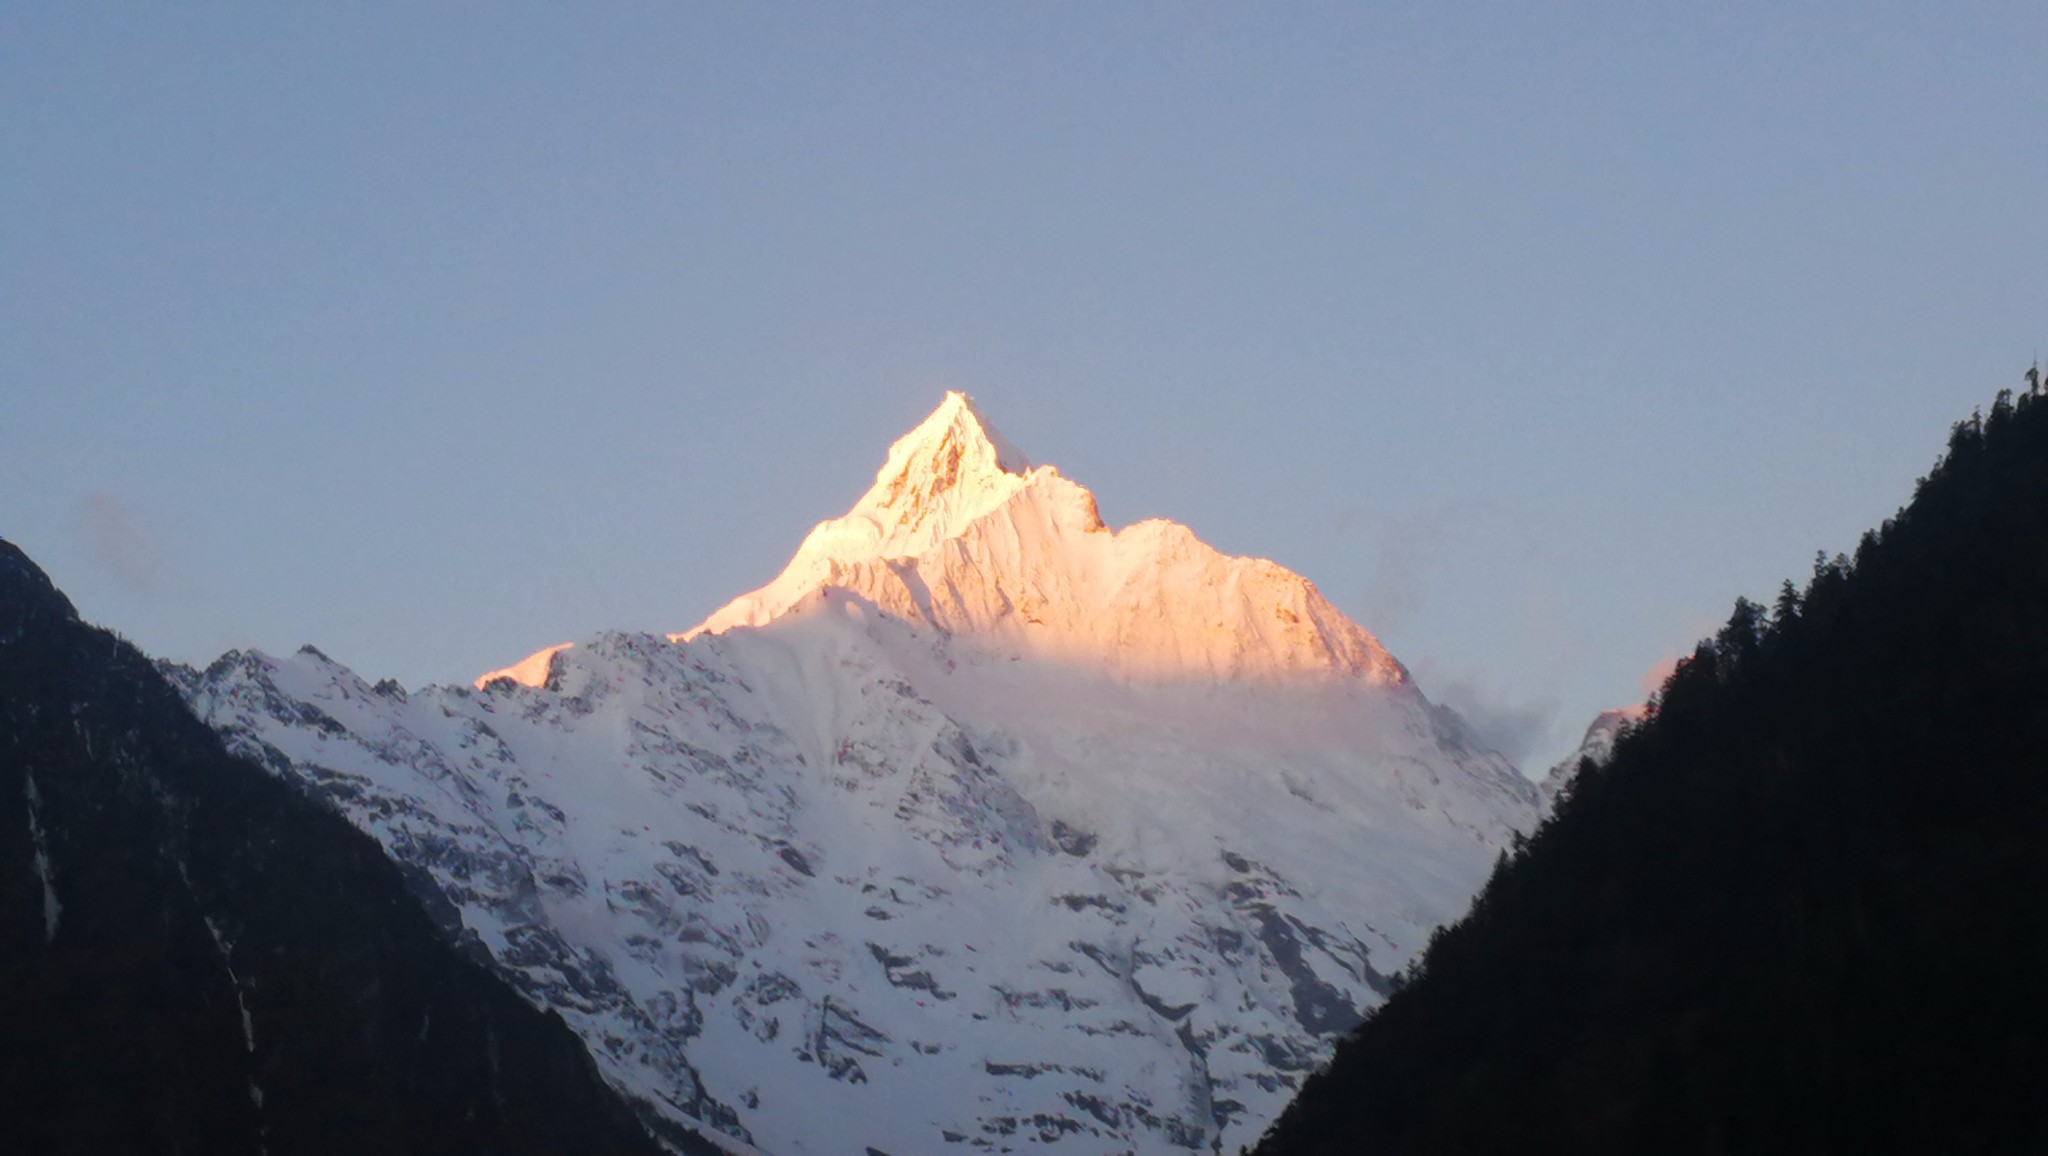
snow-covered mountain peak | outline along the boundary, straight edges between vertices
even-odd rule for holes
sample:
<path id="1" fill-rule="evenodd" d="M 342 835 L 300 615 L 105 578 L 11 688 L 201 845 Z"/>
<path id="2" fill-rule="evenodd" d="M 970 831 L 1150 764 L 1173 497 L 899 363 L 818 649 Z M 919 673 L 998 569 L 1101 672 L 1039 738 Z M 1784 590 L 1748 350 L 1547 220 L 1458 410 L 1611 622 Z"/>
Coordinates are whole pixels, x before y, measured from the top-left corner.
<path id="1" fill-rule="evenodd" d="M 953 480 L 973 481 L 976 474 L 996 471 L 1022 477 L 1032 469 L 1032 462 L 994 427 L 966 393 L 948 390 L 940 404 L 923 422 L 892 444 L 887 462 L 876 478 L 877 491 L 906 475 L 939 473 L 942 462 L 952 461 L 961 467 Z"/>
<path id="2" fill-rule="evenodd" d="M 964 395 L 951 392 L 932 415 L 893 445 L 873 485 L 846 515 L 816 525 L 778 578 L 724 606 L 696 627 L 672 636 L 677 641 L 775 621 L 825 589 L 845 590 L 900 618 L 934 627 L 982 655 L 1041 658 L 1142 678 L 1344 677 L 1384 684 L 1405 684 L 1407 673 L 1372 636 L 1337 610 L 1307 580 L 1266 559 L 1224 556 L 1177 523 L 1155 518 L 1112 532 L 1102 523 L 1093 494 L 1049 466 L 1034 466 L 1002 438 Z"/>
<path id="3" fill-rule="evenodd" d="M 585 1038 L 600 1069 L 657 1123 L 714 1133 L 735 1152 L 783 1156 L 1030 1151 L 1078 1154 L 1228 1152 L 1252 1141 L 1444 920 L 1454 918 L 1537 808 L 1529 782 L 1409 682 L 1400 664 L 1302 577 L 1269 560 L 1225 555 L 1166 519 L 1109 530 L 1087 489 L 1010 448 L 961 394 L 891 447 L 873 485 L 845 515 L 815 528 L 781 575 L 682 636 L 605 633 L 546 650 L 464 688 L 373 685 L 310 650 L 279 660 L 243 653 L 177 677 L 195 710 L 238 746 L 374 833 L 447 925 L 538 1006 L 557 1011 Z"/>
<path id="4" fill-rule="evenodd" d="M 760 625 L 779 617 L 819 587 L 836 584 L 842 570 L 865 562 L 918 557 L 964 535 L 973 524 L 998 512 L 1035 481 L 1057 479 L 1056 470 L 1033 468 L 1028 458 L 1000 435 L 965 394 L 953 390 L 924 421 L 893 443 L 870 488 L 845 515 L 815 525 L 782 573 L 770 584 L 735 600 L 695 628 L 677 635 L 678 640 L 741 626 Z"/>
<path id="5" fill-rule="evenodd" d="M 964 393 L 952 390 L 923 422 L 893 443 L 870 489 L 845 517 L 817 528 L 804 548 L 829 553 L 866 553 L 881 557 L 915 556 L 937 541 L 956 536 L 967 524 L 999 507 L 1030 480 L 1034 468 L 1028 458 L 998 432 Z"/>
<path id="6" fill-rule="evenodd" d="M 846 559 L 857 557 L 912 557 L 923 553 L 942 540 L 958 537 L 973 522 L 1002 507 L 1035 476 L 1031 461 L 993 427 L 965 394 L 950 390 L 932 414 L 893 444 L 870 489 L 846 516 L 817 527 L 798 554 L 815 553 Z"/>

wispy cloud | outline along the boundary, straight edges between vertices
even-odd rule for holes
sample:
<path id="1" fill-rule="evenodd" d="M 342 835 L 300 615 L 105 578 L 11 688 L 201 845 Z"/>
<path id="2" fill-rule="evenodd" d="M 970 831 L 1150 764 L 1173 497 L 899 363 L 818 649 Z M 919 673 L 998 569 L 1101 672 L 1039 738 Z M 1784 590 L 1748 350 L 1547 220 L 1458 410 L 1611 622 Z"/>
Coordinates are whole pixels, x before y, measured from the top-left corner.
<path id="1" fill-rule="evenodd" d="M 1474 679 L 1452 677 L 1437 683 L 1432 688 L 1432 696 L 1458 713 L 1483 742 L 1519 766 L 1531 755 L 1551 741 L 1560 706 L 1552 699 L 1518 701 Z"/>
<path id="2" fill-rule="evenodd" d="M 1377 515 L 1349 508 L 1339 514 L 1339 530 L 1346 531 L 1363 521 L 1374 552 L 1361 592 L 1367 627 L 1382 631 L 1399 630 L 1421 611 L 1435 570 L 1454 529 L 1451 514 L 1438 508 Z"/>
<path id="3" fill-rule="evenodd" d="M 1660 658 L 1642 674 L 1638 687 L 1644 702 L 1660 690 L 1665 682 L 1675 670 L 1679 657 L 1675 651 Z"/>

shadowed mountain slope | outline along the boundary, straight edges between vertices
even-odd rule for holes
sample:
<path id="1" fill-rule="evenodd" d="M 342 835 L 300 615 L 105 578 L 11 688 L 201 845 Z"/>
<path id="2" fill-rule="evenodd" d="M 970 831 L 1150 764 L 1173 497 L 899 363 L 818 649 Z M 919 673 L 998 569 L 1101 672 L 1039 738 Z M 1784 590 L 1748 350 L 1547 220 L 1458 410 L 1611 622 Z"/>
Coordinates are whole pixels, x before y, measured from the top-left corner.
<path id="1" fill-rule="evenodd" d="M 1439 934 L 1405 987 L 1355 1032 L 1270 1131 L 1258 1151 L 1269 1156 L 1333 1153 L 1914 1151 L 2019 1153 L 2048 1147 L 2048 1005 L 2039 988 L 2048 968 L 2048 401 L 2002 394 L 1989 414 L 1955 426 L 1947 453 L 1903 512 L 1864 539 L 1853 559 L 1822 560 L 1804 592 L 1787 583 L 1773 609 L 1738 601 L 1734 617 L 1667 682 L 1650 720 L 1625 732 L 1609 762 L 1584 764 L 1550 822 L 1497 871 L 1466 920 Z"/>
<path id="2" fill-rule="evenodd" d="M 231 756 L 142 655 L 118 637 L 80 622 L 68 601 L 17 547 L 0 540 L 0 1042 L 0 1087 L 10 1151 L 41 1153 L 654 1153 L 660 1150 L 603 1081 L 560 1017 L 539 1013 L 448 944 L 413 891 L 373 840 L 255 765 Z"/>

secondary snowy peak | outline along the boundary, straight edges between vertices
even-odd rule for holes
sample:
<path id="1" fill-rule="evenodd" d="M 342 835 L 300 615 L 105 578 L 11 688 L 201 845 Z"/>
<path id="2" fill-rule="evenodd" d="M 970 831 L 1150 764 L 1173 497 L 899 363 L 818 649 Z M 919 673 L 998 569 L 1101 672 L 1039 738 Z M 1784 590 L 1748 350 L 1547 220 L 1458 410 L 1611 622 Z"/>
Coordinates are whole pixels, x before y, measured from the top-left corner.
<path id="1" fill-rule="evenodd" d="M 673 638 L 678 641 L 771 622 L 837 591 L 1002 656 L 1049 658 L 1144 677 L 1259 677 L 1338 674 L 1386 684 L 1405 684 L 1408 675 L 1374 638 L 1331 605 L 1307 580 L 1268 560 L 1223 555 L 1177 523 L 1154 519 L 1112 532 L 1101 521 L 1093 494 L 1049 466 L 1036 466 L 1000 436 L 964 394 L 950 392 L 932 415 L 893 445 L 873 485 L 845 516 L 816 525 L 780 575 Z"/>
<path id="2" fill-rule="evenodd" d="M 1588 727 L 1577 750 L 1550 769 L 1538 787 L 1544 813 L 1548 814 L 1555 807 L 1557 799 L 1577 774 L 1582 764 L 1589 760 L 1596 765 L 1604 765 L 1612 756 L 1615 745 L 1624 729 L 1640 722 L 1648 716 L 1648 707 L 1642 703 L 1601 711 Z"/>

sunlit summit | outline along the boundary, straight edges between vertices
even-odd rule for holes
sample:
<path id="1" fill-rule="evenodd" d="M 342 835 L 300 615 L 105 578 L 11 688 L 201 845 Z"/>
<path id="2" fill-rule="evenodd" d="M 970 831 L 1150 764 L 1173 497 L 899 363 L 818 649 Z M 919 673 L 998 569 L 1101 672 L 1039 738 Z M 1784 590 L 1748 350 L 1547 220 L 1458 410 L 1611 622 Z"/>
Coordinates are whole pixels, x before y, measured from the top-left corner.
<path id="1" fill-rule="evenodd" d="M 1341 614 L 1305 580 L 1268 560 L 1223 556 L 1176 522 L 1153 519 L 1113 532 L 1102 523 L 1093 494 L 1049 465 L 1034 466 L 961 393 L 953 392 L 926 420 L 894 444 L 873 485 L 846 515 L 818 525 L 775 581 L 727 605 L 678 639 L 770 621 L 831 588 L 859 596 L 887 613 L 1011 654 L 1074 660 L 1138 675 L 1206 676 L 1338 672 L 1386 682 L 1401 682 L 1406 674 L 1373 637 Z"/>
<path id="2" fill-rule="evenodd" d="M 1404 683 L 1408 674 L 1374 637 L 1336 609 L 1307 580 L 1268 560 L 1222 555 L 1178 523 L 1154 518 L 1113 532 L 1101 521 L 1093 494 L 1049 465 L 1034 466 L 961 392 L 950 392 L 930 416 L 892 445 L 870 488 L 845 515 L 817 524 L 775 580 L 725 605 L 696 626 L 670 636 L 675 642 L 766 623 L 836 594 L 1006 656 L 1058 659 L 1137 676 L 1220 677 L 1337 675 L 1384 683 Z M 554 647 L 477 679 L 477 686 L 499 677 L 538 686 Z"/>

